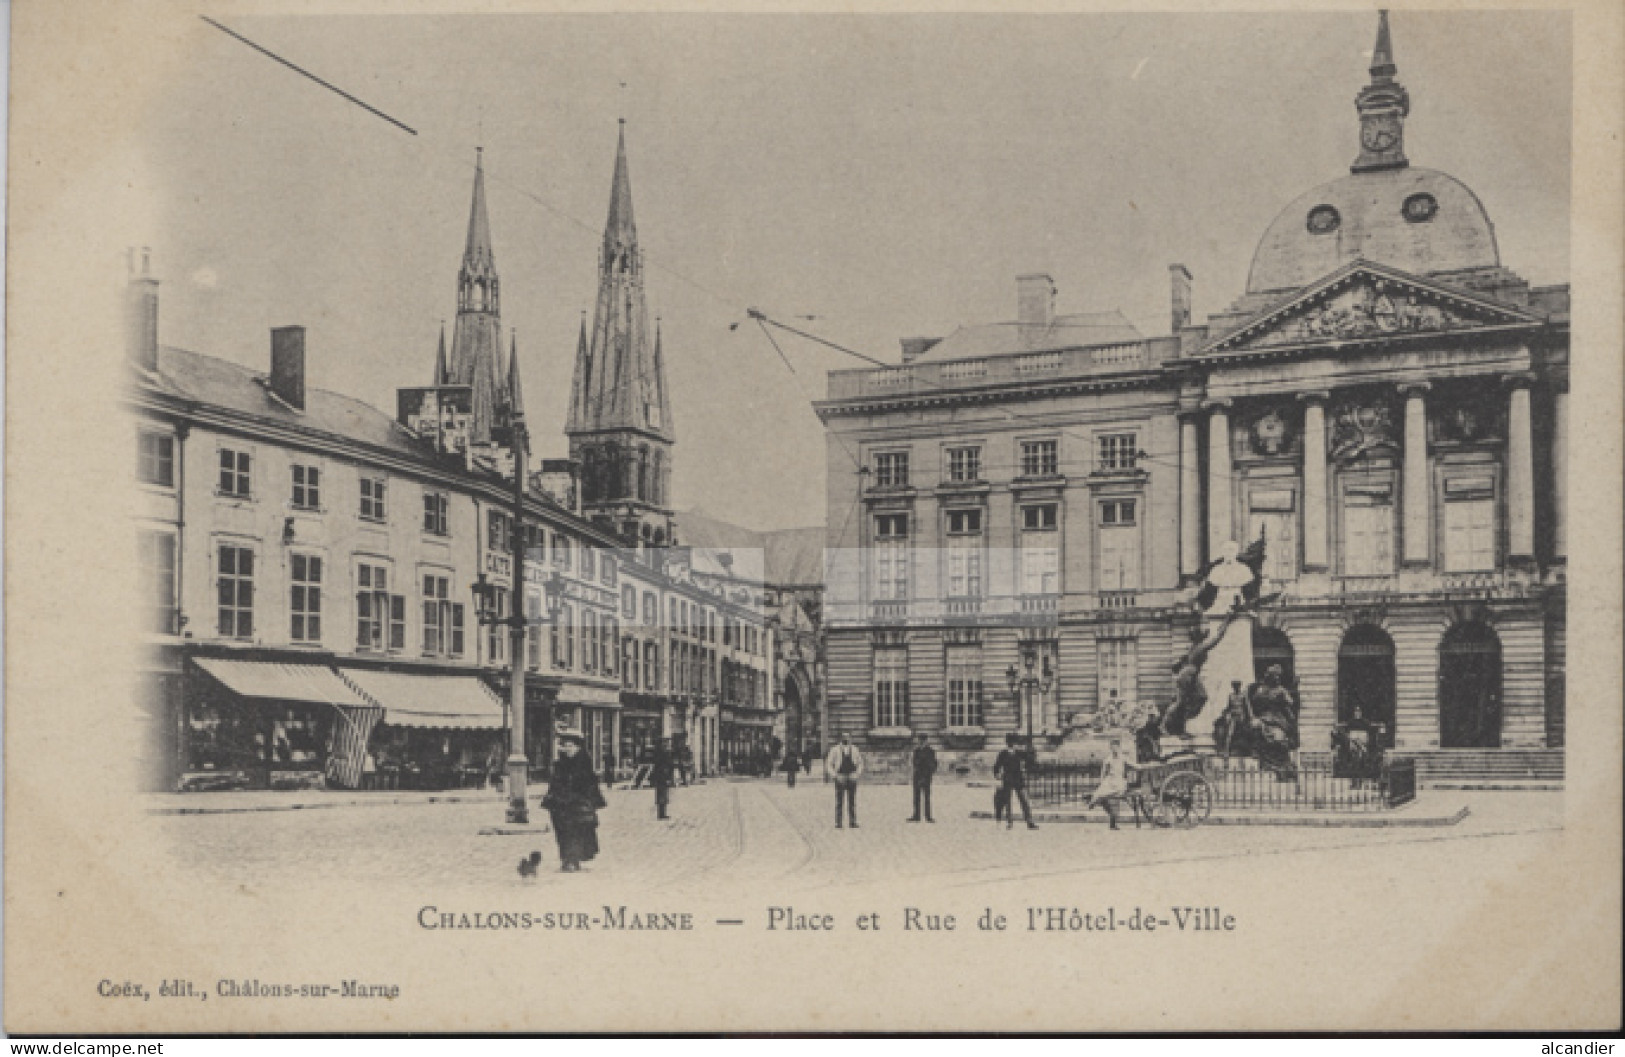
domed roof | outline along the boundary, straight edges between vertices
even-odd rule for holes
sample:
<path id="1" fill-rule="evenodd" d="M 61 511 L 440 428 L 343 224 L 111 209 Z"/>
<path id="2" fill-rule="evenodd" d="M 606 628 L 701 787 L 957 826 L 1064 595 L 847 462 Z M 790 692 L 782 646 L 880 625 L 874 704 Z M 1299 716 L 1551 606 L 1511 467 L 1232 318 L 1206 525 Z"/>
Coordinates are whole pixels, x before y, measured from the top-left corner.
<path id="1" fill-rule="evenodd" d="M 1459 180 L 1436 170 L 1407 167 L 1353 173 L 1322 185 L 1296 199 L 1272 221 L 1255 253 L 1246 290 L 1251 293 L 1301 287 L 1356 259 L 1380 262 L 1418 275 L 1500 265 L 1493 227 L 1478 197 Z"/>

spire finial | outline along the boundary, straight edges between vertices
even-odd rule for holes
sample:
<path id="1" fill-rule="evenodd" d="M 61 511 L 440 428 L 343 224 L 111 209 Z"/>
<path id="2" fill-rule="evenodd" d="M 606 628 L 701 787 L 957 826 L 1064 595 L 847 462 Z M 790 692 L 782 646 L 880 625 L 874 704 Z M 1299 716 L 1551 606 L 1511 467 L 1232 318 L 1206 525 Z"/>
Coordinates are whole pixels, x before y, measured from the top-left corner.
<path id="1" fill-rule="evenodd" d="M 1382 8 L 1379 12 L 1379 24 L 1370 72 L 1374 84 L 1390 84 L 1397 70 L 1393 57 L 1387 10 Z"/>
<path id="2" fill-rule="evenodd" d="M 1404 168 L 1409 165 L 1403 149 L 1403 123 L 1410 107 L 1407 90 L 1395 80 L 1396 72 L 1387 9 L 1379 11 L 1379 24 L 1369 72 L 1371 80 L 1357 95 L 1356 105 L 1360 118 L 1360 154 L 1351 168 L 1355 173 Z"/>

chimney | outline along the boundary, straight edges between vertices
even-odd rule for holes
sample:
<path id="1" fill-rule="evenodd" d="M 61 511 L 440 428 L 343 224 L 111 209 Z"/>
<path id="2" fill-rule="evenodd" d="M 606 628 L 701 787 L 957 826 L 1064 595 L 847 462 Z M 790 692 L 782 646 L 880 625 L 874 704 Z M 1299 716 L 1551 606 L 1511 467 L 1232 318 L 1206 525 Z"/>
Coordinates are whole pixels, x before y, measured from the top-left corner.
<path id="1" fill-rule="evenodd" d="M 1046 274 L 1030 274 L 1017 276 L 1018 310 L 1018 327 L 1021 347 L 1029 349 L 1042 345 L 1048 337 L 1054 318 L 1054 302 L 1056 291 L 1052 278 Z"/>
<path id="2" fill-rule="evenodd" d="M 1191 317 L 1191 290 L 1192 276 L 1183 264 L 1169 264 L 1171 287 L 1171 333 L 1176 335 L 1184 328 L 1190 325 Z"/>
<path id="3" fill-rule="evenodd" d="M 300 412 L 305 409 L 305 329 L 302 325 L 272 328 L 271 369 L 268 389 L 278 398 Z"/>
<path id="4" fill-rule="evenodd" d="M 921 355 L 940 342 L 941 338 L 913 337 L 900 339 L 902 352 L 902 363 L 907 364 L 912 363 Z"/>
<path id="5" fill-rule="evenodd" d="M 150 275 L 150 249 L 142 247 L 137 260 L 137 251 L 133 248 L 128 251 L 129 279 L 127 289 L 127 354 L 136 365 L 147 372 L 156 372 L 158 368 L 158 281 Z"/>

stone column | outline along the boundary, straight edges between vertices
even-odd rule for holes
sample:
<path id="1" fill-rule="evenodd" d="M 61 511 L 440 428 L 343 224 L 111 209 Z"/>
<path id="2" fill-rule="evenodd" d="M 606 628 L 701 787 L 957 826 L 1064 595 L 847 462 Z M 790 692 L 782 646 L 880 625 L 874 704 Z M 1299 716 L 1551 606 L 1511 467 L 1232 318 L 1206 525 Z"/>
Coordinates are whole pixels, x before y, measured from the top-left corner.
<path id="1" fill-rule="evenodd" d="M 1195 576 L 1201 562 L 1200 479 L 1198 460 L 1198 426 L 1194 413 L 1180 417 L 1180 572 L 1183 577 Z"/>
<path id="2" fill-rule="evenodd" d="M 1558 558 L 1566 558 L 1567 491 L 1566 487 L 1568 470 L 1567 449 L 1568 392 L 1565 388 L 1554 393 L 1553 437 L 1552 441 L 1554 556 Z"/>
<path id="3" fill-rule="evenodd" d="M 1431 500 L 1429 478 L 1425 395 L 1430 386 L 1423 382 L 1402 384 L 1399 391 L 1405 396 L 1402 495 L 1403 523 L 1403 561 L 1411 565 L 1427 565 L 1431 559 Z"/>
<path id="4" fill-rule="evenodd" d="M 1510 390 L 1508 425 L 1507 478 L 1509 556 L 1515 561 L 1532 559 L 1534 550 L 1533 513 L 1533 466 L 1530 401 L 1531 377 L 1521 373 L 1507 377 Z"/>
<path id="5" fill-rule="evenodd" d="M 1230 400 L 1209 401 L 1209 420 L 1208 553 L 1210 558 L 1219 557 L 1225 544 L 1235 542 L 1233 503 L 1230 425 L 1228 415 Z"/>
<path id="6" fill-rule="evenodd" d="M 1303 432 L 1303 505 L 1302 521 L 1304 566 L 1306 571 L 1324 571 L 1328 565 L 1328 471 L 1326 449 L 1325 405 L 1329 397 L 1328 392 L 1305 392 L 1299 397 L 1304 403 Z"/>

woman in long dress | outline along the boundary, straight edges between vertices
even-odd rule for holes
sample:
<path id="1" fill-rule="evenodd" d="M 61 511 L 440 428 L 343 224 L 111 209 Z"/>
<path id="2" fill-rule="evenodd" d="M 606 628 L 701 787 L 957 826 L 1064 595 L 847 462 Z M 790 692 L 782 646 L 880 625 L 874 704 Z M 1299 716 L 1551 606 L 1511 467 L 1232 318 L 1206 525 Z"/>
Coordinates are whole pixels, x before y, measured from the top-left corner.
<path id="1" fill-rule="evenodd" d="M 606 805 L 594 768 L 582 750 L 584 739 L 578 731 L 562 731 L 558 734 L 560 755 L 554 764 L 551 783 L 541 803 L 549 811 L 558 846 L 562 872 L 579 872 L 581 862 L 593 859 L 599 851 L 597 835 L 598 809 Z"/>

